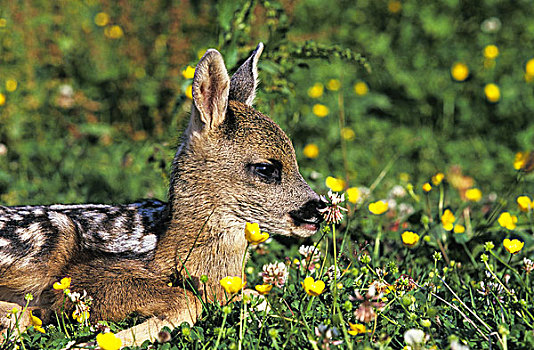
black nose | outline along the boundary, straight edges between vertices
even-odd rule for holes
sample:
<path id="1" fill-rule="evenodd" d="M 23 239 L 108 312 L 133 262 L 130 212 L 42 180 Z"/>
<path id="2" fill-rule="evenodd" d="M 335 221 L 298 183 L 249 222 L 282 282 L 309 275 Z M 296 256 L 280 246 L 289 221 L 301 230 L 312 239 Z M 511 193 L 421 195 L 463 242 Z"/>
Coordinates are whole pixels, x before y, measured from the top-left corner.
<path id="1" fill-rule="evenodd" d="M 320 223 L 324 220 L 323 216 L 319 210 L 325 208 L 326 204 L 320 200 L 311 200 L 302 205 L 299 209 L 288 212 L 290 216 L 293 220 L 297 226 L 304 224 L 313 224 L 318 227 Z"/>

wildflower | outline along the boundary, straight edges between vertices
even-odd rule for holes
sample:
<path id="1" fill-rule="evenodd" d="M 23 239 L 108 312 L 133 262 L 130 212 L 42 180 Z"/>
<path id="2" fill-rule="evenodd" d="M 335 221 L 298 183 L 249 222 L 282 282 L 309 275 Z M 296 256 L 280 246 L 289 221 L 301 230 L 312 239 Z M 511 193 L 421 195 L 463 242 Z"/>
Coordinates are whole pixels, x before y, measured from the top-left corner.
<path id="1" fill-rule="evenodd" d="M 7 24 L 7 20 L 4 18 L 0 18 L 0 28 L 2 28 L 6 26 Z"/>
<path id="2" fill-rule="evenodd" d="M 435 174 L 431 179 L 432 183 L 436 186 L 439 186 L 443 180 L 445 176 L 442 172 Z"/>
<path id="3" fill-rule="evenodd" d="M 349 202 L 354 204 L 357 203 L 360 198 L 360 192 L 358 188 L 356 187 L 351 187 L 346 190 L 347 198 Z"/>
<path id="4" fill-rule="evenodd" d="M 86 323 L 86 320 L 87 322 L 90 316 L 90 315 L 89 311 L 84 311 L 74 310 L 72 314 L 72 318 L 79 322 L 81 324 Z"/>
<path id="5" fill-rule="evenodd" d="M 388 11 L 394 14 L 395 14 L 401 11 L 402 7 L 402 3 L 400 1 L 396 0 L 390 0 L 388 4 Z"/>
<path id="6" fill-rule="evenodd" d="M 118 25 L 111 25 L 113 26 L 106 27 L 106 29 L 104 31 L 105 36 L 111 39 L 118 39 L 122 37 L 123 36 L 123 32 L 122 28 Z"/>
<path id="7" fill-rule="evenodd" d="M 465 195 L 468 200 L 471 201 L 477 202 L 481 200 L 482 196 L 482 192 L 477 188 L 473 188 L 466 190 Z"/>
<path id="8" fill-rule="evenodd" d="M 341 135 L 344 140 L 351 141 L 355 139 L 355 134 L 354 130 L 348 127 L 343 127 L 341 130 Z"/>
<path id="9" fill-rule="evenodd" d="M 427 192 L 431 191 L 432 187 L 430 184 L 431 183 L 425 182 L 427 183 L 423 184 L 422 189 L 426 192 Z"/>
<path id="10" fill-rule="evenodd" d="M 109 22 L 110 18 L 108 14 L 104 12 L 101 12 L 95 15 L 94 21 L 96 25 L 101 27 L 106 26 Z"/>
<path id="11" fill-rule="evenodd" d="M 314 296 L 318 296 L 323 292 L 325 287 L 325 283 L 323 281 L 319 280 L 315 281 L 312 277 L 306 277 L 302 283 L 302 285 L 305 291 L 308 295 Z"/>
<path id="12" fill-rule="evenodd" d="M 273 286 L 274 285 L 268 284 L 263 284 L 261 285 L 256 285 L 255 287 L 256 291 L 257 291 L 262 295 L 266 295 L 272 290 Z"/>
<path id="13" fill-rule="evenodd" d="M 236 293 L 241 290 L 244 286 L 245 284 L 240 277 L 234 276 L 227 276 L 220 280 L 220 283 L 223 288 L 228 294 L 232 294 Z"/>
<path id="14" fill-rule="evenodd" d="M 329 108 L 326 106 L 322 104 L 315 104 L 312 109 L 312 112 L 318 117 L 322 117 L 320 118 L 326 117 L 329 113 Z"/>
<path id="15" fill-rule="evenodd" d="M 269 284 L 274 285 L 280 288 L 284 286 L 287 280 L 289 273 L 287 267 L 284 263 L 280 262 L 273 263 L 267 264 L 263 266 L 262 271 L 259 275 L 263 277 L 263 284 Z"/>
<path id="16" fill-rule="evenodd" d="M 4 94 L 0 93 L 0 106 L 4 105 L 6 101 L 6 98 Z"/>
<path id="17" fill-rule="evenodd" d="M 441 218 L 442 224 L 444 229 L 448 231 L 450 231 L 452 230 L 454 225 L 453 225 L 456 219 L 454 215 L 450 209 L 446 209 Z"/>
<path id="18" fill-rule="evenodd" d="M 308 96 L 312 98 L 318 98 L 322 96 L 324 91 L 324 87 L 323 84 L 319 83 L 315 83 L 313 86 L 308 89 Z"/>
<path id="19" fill-rule="evenodd" d="M 59 282 L 55 282 L 53 285 L 53 289 L 58 290 L 65 290 L 69 288 L 70 287 L 71 279 L 70 277 L 64 277 L 66 278 L 62 278 Z"/>
<path id="20" fill-rule="evenodd" d="M 343 220 L 343 216 L 342 211 L 347 211 L 347 209 L 338 205 L 344 201 L 344 193 L 340 197 L 337 193 L 333 193 L 331 189 L 328 193 L 328 199 L 321 195 L 321 200 L 326 204 L 324 208 L 317 209 L 323 216 L 327 224 L 333 224 L 331 223 L 338 224 Z"/>
<path id="21" fill-rule="evenodd" d="M 402 233 L 401 237 L 404 244 L 410 247 L 414 246 L 419 240 L 420 236 L 416 233 L 411 231 L 406 231 Z"/>
<path id="22" fill-rule="evenodd" d="M 329 327 L 321 323 L 315 329 L 315 334 L 320 342 L 321 349 L 330 350 L 330 345 L 334 346 L 338 346 L 342 344 L 344 340 L 333 340 L 341 336 L 340 332 L 339 332 L 336 327 Z"/>
<path id="23" fill-rule="evenodd" d="M 515 254 L 519 252 L 523 248 L 524 244 L 524 242 L 522 242 L 517 239 L 515 239 L 511 240 L 507 238 L 508 239 L 504 239 L 503 244 L 504 248 L 511 254 Z"/>
<path id="24" fill-rule="evenodd" d="M 346 185 L 346 184 L 344 180 L 340 178 L 336 178 L 329 176 L 328 176 L 325 181 L 325 185 L 331 190 L 335 192 L 339 192 L 343 191 Z"/>
<path id="25" fill-rule="evenodd" d="M 317 157 L 319 154 L 319 149 L 317 145 L 313 143 L 309 143 L 311 144 L 308 144 L 304 147 L 303 152 L 304 156 L 311 159 L 317 158 Z"/>
<path id="26" fill-rule="evenodd" d="M 354 85 L 354 92 L 359 96 L 363 96 L 367 94 L 369 89 L 368 90 L 368 85 L 364 82 L 360 82 L 362 81 L 358 82 Z"/>
<path id="27" fill-rule="evenodd" d="M 18 84 L 16 80 L 12 79 L 8 79 L 5 84 L 6 89 L 8 92 L 12 92 L 16 90 Z"/>
<path id="28" fill-rule="evenodd" d="M 364 301 L 359 305 L 358 309 L 354 313 L 356 318 L 361 322 L 367 323 L 374 319 L 376 315 L 375 309 L 381 309 L 385 303 L 377 301 L 383 297 L 381 293 L 377 294 L 375 285 L 372 284 L 369 289 L 365 296 L 361 296 L 357 290 L 356 293 L 356 298 L 349 296 L 349 300 L 353 300 L 355 299 Z"/>
<path id="29" fill-rule="evenodd" d="M 425 342 L 425 334 L 422 330 L 416 329 L 409 329 L 409 330 L 405 332 L 404 337 L 406 344 L 413 347 L 417 347 Z"/>
<path id="30" fill-rule="evenodd" d="M 37 317 L 33 315 L 32 311 L 30 311 L 30 322 L 34 329 L 42 333 L 45 333 L 45 331 L 42 327 L 42 320 Z"/>
<path id="31" fill-rule="evenodd" d="M 96 338 L 99 347 L 104 350 L 119 350 L 122 346 L 122 340 L 114 335 L 111 331 L 107 333 L 99 333 Z"/>
<path id="32" fill-rule="evenodd" d="M 265 241 L 269 238 L 269 234 L 265 232 L 261 232 L 258 223 L 248 223 L 248 221 L 245 225 L 245 237 L 247 241 L 251 244 L 255 245 L 261 243 Z"/>
<path id="33" fill-rule="evenodd" d="M 524 266 L 525 267 L 523 267 L 527 274 L 530 274 L 531 271 L 534 270 L 534 262 L 531 260 L 525 257 L 523 260 Z"/>
<path id="34" fill-rule="evenodd" d="M 334 91 L 338 91 L 341 87 L 341 82 L 337 79 L 330 79 L 327 83 L 326 87 L 327 87 L 328 90 Z"/>
<path id="35" fill-rule="evenodd" d="M 501 96 L 500 92 L 500 88 L 495 84 L 493 83 L 489 83 L 491 84 L 487 84 L 484 88 L 484 92 L 487 100 L 492 103 L 495 103 L 499 101 Z"/>
<path id="36" fill-rule="evenodd" d="M 458 234 L 466 232 L 465 231 L 465 227 L 462 225 L 458 224 L 454 226 L 454 228 L 453 232 Z"/>
<path id="37" fill-rule="evenodd" d="M 185 69 L 181 72 L 183 77 L 186 79 L 193 79 L 195 71 L 195 68 L 193 67 L 188 65 Z"/>
<path id="38" fill-rule="evenodd" d="M 316 247 L 312 245 L 308 246 L 302 245 L 299 248 L 299 253 L 304 256 L 304 259 L 308 260 L 312 259 L 311 262 L 319 262 L 322 255 L 321 251 L 316 248 Z"/>
<path id="39" fill-rule="evenodd" d="M 516 201 L 517 201 L 519 208 L 522 212 L 528 212 L 534 208 L 534 201 L 531 200 L 529 196 L 523 195 L 524 196 L 519 196 Z"/>
<path id="40" fill-rule="evenodd" d="M 349 328 L 348 332 L 349 334 L 354 335 L 363 334 L 367 332 L 365 325 L 361 324 L 353 324 L 349 322 Z"/>
<path id="41" fill-rule="evenodd" d="M 484 49 L 484 57 L 488 59 L 495 59 L 499 54 L 499 50 L 497 46 L 493 45 L 487 45 Z"/>
<path id="42" fill-rule="evenodd" d="M 185 96 L 189 99 L 193 99 L 192 90 L 192 85 L 191 85 L 187 86 L 187 87 L 185 91 Z"/>
<path id="43" fill-rule="evenodd" d="M 534 58 L 533 58 L 528 61 L 527 62 L 525 68 L 526 74 L 530 76 L 534 76 Z"/>
<path id="44" fill-rule="evenodd" d="M 466 64 L 465 64 L 461 62 L 457 62 L 452 66 L 451 70 L 451 74 L 454 80 L 461 82 L 466 80 L 468 78 L 469 74 L 469 69 Z"/>
<path id="45" fill-rule="evenodd" d="M 518 216 L 512 215 L 508 212 L 504 212 L 502 213 L 501 213 L 498 219 L 498 221 L 499 225 L 510 230 L 516 229 L 517 217 Z"/>
<path id="46" fill-rule="evenodd" d="M 368 207 L 369 211 L 373 214 L 378 215 L 380 215 L 386 212 L 387 211 L 389 206 L 387 201 L 383 200 L 380 200 L 369 204 Z"/>

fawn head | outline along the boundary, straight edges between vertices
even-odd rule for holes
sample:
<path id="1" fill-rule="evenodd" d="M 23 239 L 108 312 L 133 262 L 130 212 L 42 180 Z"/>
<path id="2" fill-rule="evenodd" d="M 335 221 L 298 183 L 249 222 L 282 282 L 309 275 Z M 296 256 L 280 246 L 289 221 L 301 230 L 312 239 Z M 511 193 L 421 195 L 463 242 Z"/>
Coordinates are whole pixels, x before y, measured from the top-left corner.
<path id="1" fill-rule="evenodd" d="M 322 218 L 318 211 L 323 205 L 319 197 L 308 185 L 299 172 L 294 149 L 289 139 L 279 126 L 268 117 L 255 110 L 252 106 L 258 81 L 257 74 L 257 63 L 264 46 L 260 43 L 256 49 L 230 79 L 221 54 L 213 49 L 208 50 L 197 65 L 193 82 L 193 104 L 191 118 L 182 143 L 178 150 L 173 164 L 170 199 L 175 212 L 184 206 L 183 202 L 201 201 L 203 205 L 211 207 L 221 228 L 244 227 L 245 222 L 257 222 L 262 230 L 275 234 L 305 237 L 312 235 L 318 228 Z"/>

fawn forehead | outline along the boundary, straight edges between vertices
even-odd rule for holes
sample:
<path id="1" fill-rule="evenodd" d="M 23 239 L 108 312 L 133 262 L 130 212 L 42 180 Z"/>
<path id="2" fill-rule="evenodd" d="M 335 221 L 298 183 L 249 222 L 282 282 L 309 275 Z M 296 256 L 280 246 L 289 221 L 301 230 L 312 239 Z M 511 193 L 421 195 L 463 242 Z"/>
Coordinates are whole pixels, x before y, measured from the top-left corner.
<path id="1" fill-rule="evenodd" d="M 227 122 L 224 127 L 224 132 L 229 139 L 241 149 L 250 150 L 258 157 L 266 160 L 273 159 L 280 161 L 284 167 L 288 168 L 296 165 L 296 159 L 294 150 L 290 140 L 281 128 L 273 121 L 268 117 L 248 106 L 239 102 L 234 101 L 230 101 L 229 105 Z"/>

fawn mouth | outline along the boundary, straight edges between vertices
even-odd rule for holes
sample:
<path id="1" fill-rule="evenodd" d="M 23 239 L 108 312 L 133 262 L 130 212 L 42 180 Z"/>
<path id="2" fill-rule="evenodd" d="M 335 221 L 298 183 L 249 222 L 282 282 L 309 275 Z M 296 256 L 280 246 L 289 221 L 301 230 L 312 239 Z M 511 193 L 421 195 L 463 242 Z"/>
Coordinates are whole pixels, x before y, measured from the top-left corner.
<path id="1" fill-rule="evenodd" d="M 303 229 L 307 231 L 311 231 L 315 232 L 320 228 L 320 224 L 316 221 L 309 221 L 300 219 L 293 217 L 292 216 L 293 222 L 299 229 Z"/>

